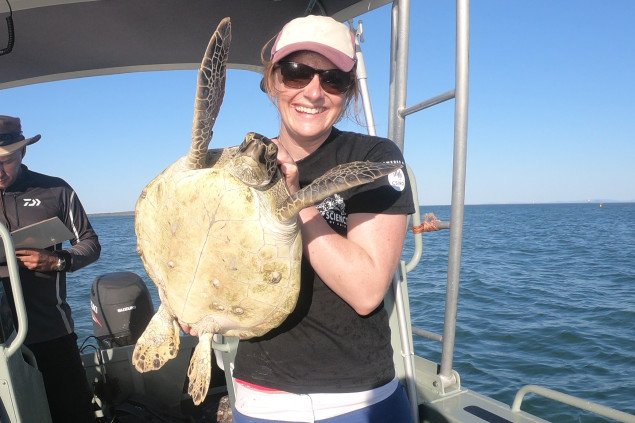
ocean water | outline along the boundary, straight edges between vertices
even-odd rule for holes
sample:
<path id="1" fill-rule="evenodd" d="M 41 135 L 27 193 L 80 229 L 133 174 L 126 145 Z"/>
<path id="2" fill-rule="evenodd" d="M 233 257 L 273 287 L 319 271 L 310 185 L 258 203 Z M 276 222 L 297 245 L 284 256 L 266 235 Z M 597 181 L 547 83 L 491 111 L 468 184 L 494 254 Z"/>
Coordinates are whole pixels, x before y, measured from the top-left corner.
<path id="1" fill-rule="evenodd" d="M 635 414 L 635 203 L 580 204 L 490 205 L 466 207 L 454 368 L 460 374 L 462 386 L 511 405 L 517 391 L 526 384 L 540 385 Z M 136 251 L 133 216 L 92 216 L 91 221 L 99 235 L 103 250 L 99 261 L 68 276 L 69 295 L 80 343 L 93 333 L 89 299 L 91 284 L 97 276 L 114 271 L 131 271 L 140 275 L 150 288 L 156 308 L 159 303 L 154 286 L 145 273 Z M 441 334 L 443 326 L 449 230 L 424 233 L 424 250 L 420 265 L 408 275 L 411 312 L 414 326 Z M 589 413 L 533 395 L 524 398 L 522 409 L 554 422 L 601 422 L 610 421 Z M 441 343 L 416 337 L 416 353 L 436 362 L 440 361 Z M 449 206 L 427 206 L 421 208 L 422 214 L 432 212 L 441 220 L 450 220 Z M 409 235 L 403 257 L 408 262 L 412 253 L 412 239 Z"/>

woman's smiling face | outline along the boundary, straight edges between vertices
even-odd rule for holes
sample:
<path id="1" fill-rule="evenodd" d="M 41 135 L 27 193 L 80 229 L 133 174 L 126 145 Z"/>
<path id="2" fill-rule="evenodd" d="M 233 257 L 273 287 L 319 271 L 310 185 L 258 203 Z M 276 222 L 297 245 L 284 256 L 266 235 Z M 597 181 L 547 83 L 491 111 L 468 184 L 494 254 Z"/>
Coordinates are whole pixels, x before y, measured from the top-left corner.
<path id="1" fill-rule="evenodd" d="M 329 136 L 332 127 L 342 114 L 346 99 L 344 94 L 331 94 L 324 91 L 320 85 L 319 75 L 315 74 L 309 84 L 303 88 L 290 88 L 284 85 L 278 69 L 275 73 L 275 88 L 277 104 L 282 120 L 282 126 L 280 135 L 281 139 L 288 137 L 299 143 L 305 141 L 322 142 Z M 300 51 L 286 57 L 284 61 L 291 61 L 304 64 L 318 70 L 335 69 L 335 65 L 323 56 L 317 53 L 306 51 Z"/>

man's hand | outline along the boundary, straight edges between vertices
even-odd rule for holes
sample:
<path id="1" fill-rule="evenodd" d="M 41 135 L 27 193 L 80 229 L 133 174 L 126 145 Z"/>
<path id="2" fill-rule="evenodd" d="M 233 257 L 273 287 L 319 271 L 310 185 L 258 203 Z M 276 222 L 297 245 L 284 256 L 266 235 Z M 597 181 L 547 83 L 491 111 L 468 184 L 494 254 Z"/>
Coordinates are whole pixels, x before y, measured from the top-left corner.
<path id="1" fill-rule="evenodd" d="M 16 249 L 16 256 L 18 265 L 27 269 L 35 271 L 57 271 L 58 256 L 51 251 L 43 249 Z"/>

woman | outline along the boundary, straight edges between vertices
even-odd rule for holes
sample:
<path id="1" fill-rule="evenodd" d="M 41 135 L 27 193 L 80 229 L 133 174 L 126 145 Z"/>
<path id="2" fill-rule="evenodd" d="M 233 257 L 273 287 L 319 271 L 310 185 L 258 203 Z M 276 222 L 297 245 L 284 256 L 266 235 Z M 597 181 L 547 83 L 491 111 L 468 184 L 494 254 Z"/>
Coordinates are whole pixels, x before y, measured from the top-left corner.
<path id="1" fill-rule="evenodd" d="M 303 241 L 302 283 L 299 301 L 294 311 L 282 325 L 262 337 L 240 342 L 233 372 L 236 396 L 234 422 L 386 422 L 412 422 L 406 392 L 395 377 L 387 314 L 383 306 L 383 300 L 399 261 L 406 230 L 406 216 L 414 211 L 408 179 L 400 169 L 387 178 L 333 196 L 316 206 L 303 209 L 299 215 Z M 281 121 L 280 132 L 274 141 L 279 147 L 278 160 L 291 192 L 295 192 L 338 164 L 359 160 L 403 163 L 403 157 L 393 142 L 381 138 L 340 131 L 333 126 L 344 114 L 358 93 L 355 77 L 355 38 L 347 26 L 328 17 L 308 16 L 292 20 L 278 34 L 265 67 L 264 88 L 279 110 Z"/>

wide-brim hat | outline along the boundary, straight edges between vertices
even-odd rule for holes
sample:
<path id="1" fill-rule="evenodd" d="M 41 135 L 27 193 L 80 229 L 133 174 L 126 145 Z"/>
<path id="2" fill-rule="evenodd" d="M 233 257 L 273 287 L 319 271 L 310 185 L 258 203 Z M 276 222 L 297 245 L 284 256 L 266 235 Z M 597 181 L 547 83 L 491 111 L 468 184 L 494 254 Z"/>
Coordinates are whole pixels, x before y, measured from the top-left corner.
<path id="1" fill-rule="evenodd" d="M 21 123 L 19 118 L 2 115 L 0 115 L 0 156 L 5 156 L 11 154 L 25 146 L 30 145 L 40 140 L 41 135 L 36 135 L 30 138 L 26 138 L 22 133 Z"/>
<path id="2" fill-rule="evenodd" d="M 324 56 L 342 71 L 348 72 L 352 70 L 356 62 L 355 36 L 348 26 L 328 16 L 309 15 L 304 17 L 294 19 L 287 23 L 278 34 L 271 51 L 271 62 L 276 63 L 293 52 L 305 50 L 315 52 Z"/>

